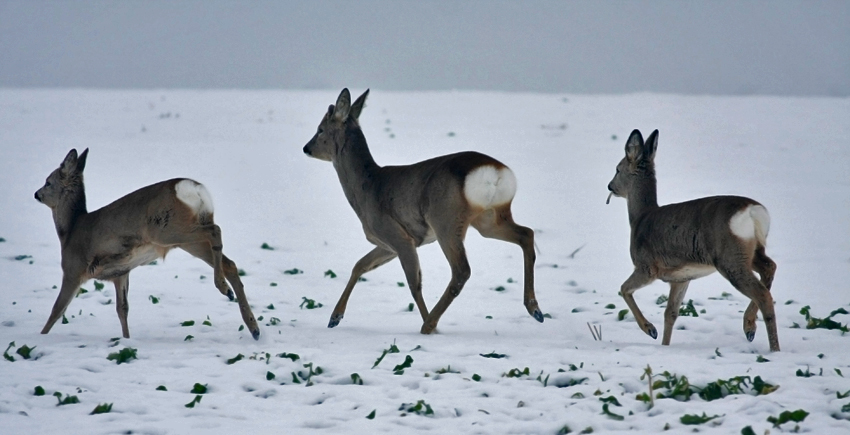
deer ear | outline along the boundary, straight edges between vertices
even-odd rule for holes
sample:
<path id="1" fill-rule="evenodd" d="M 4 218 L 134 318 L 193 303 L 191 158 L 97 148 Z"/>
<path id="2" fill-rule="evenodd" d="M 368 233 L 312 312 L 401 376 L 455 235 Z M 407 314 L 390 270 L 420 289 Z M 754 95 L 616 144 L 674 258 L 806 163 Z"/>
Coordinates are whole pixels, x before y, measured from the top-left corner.
<path id="1" fill-rule="evenodd" d="M 76 149 L 71 149 L 64 159 L 60 166 L 60 170 L 64 175 L 68 175 L 72 173 L 76 169 L 78 158 Z"/>
<path id="2" fill-rule="evenodd" d="M 359 120 L 359 117 L 365 103 L 365 101 L 369 93 L 369 89 L 368 89 L 359 97 L 358 97 L 356 101 L 352 104 L 349 116 L 355 120 Z"/>
<path id="3" fill-rule="evenodd" d="M 642 154 L 642 150 L 644 143 L 642 136 L 639 130 L 635 129 L 631 134 L 628 139 L 625 147 L 625 151 L 627 159 L 631 162 L 636 162 L 640 158 Z"/>
<path id="4" fill-rule="evenodd" d="M 340 94 L 338 98 L 335 106 L 333 115 L 335 120 L 340 122 L 344 122 L 348 117 L 350 112 L 351 106 L 351 102 L 349 90 L 345 87 Z"/>
<path id="5" fill-rule="evenodd" d="M 643 158 L 648 161 L 653 161 L 657 147 L 658 137 L 658 131 L 656 128 L 650 135 L 647 139 L 643 146 Z"/>
<path id="6" fill-rule="evenodd" d="M 88 148 L 86 148 L 80 155 L 77 160 L 76 169 L 77 172 L 82 173 L 85 168 L 87 156 L 88 154 Z"/>

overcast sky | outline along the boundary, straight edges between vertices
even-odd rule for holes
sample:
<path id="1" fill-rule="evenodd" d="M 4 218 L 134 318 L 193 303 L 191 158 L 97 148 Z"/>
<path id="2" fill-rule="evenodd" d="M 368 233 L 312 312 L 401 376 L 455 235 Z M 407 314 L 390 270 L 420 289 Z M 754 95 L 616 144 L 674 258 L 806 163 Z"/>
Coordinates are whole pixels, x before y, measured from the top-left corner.
<path id="1" fill-rule="evenodd" d="M 376 0 L 242 1 L 208 0 L 182 1 L 0 0 L 0 87 L 335 89 L 346 87 L 392 90 L 442 90 L 446 89 L 586 93 L 659 92 L 697 94 L 850 95 L 850 1 L 532 1 L 394 1 Z"/>

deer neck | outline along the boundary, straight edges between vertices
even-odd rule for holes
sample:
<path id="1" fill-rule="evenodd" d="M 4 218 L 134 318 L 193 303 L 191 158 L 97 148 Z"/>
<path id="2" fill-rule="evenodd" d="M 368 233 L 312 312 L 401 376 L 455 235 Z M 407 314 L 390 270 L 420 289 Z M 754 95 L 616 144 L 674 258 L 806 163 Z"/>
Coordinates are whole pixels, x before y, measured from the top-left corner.
<path id="1" fill-rule="evenodd" d="M 344 145 L 333 162 L 345 194 L 350 204 L 359 216 L 362 207 L 374 193 L 373 185 L 377 180 L 377 172 L 380 168 L 375 162 L 370 152 L 364 135 L 359 127 L 347 127 Z"/>
<path id="2" fill-rule="evenodd" d="M 658 208 L 657 195 L 657 186 L 654 168 L 649 168 L 640 174 L 633 187 L 629 192 L 627 198 L 629 216 L 630 224 L 634 225 L 639 218 L 644 214 L 650 211 Z"/>
<path id="3" fill-rule="evenodd" d="M 52 211 L 56 230 L 62 246 L 64 246 L 68 238 L 79 218 L 87 213 L 86 197 L 82 182 L 80 182 L 80 189 L 68 195 L 59 206 L 55 207 Z"/>

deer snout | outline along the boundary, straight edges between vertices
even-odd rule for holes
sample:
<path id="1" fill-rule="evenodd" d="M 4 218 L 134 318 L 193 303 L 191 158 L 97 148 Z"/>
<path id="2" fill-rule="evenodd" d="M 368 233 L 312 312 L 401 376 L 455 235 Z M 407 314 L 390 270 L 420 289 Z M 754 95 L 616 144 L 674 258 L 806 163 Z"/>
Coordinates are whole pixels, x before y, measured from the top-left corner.
<path id="1" fill-rule="evenodd" d="M 39 193 L 37 190 L 34 195 L 35 199 L 40 202 L 42 202 L 41 197 L 40 199 Z"/>
<path id="2" fill-rule="evenodd" d="M 303 151 L 307 156 L 311 155 L 309 148 L 309 144 L 303 147 Z"/>

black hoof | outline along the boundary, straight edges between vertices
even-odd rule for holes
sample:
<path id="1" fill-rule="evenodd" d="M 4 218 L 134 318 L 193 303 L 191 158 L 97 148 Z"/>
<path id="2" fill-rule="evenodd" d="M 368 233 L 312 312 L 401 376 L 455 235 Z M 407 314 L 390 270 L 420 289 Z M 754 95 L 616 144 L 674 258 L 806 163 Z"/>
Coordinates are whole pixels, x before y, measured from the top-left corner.
<path id="1" fill-rule="evenodd" d="M 532 314 L 533 318 L 542 324 L 544 321 L 544 317 L 540 310 L 538 309 L 536 309 Z"/>
<path id="2" fill-rule="evenodd" d="M 330 320 L 328 324 L 328 328 L 333 328 L 337 326 L 339 324 L 343 317 L 343 315 L 332 315 Z"/>
<path id="3" fill-rule="evenodd" d="M 252 335 L 255 340 L 259 340 L 260 333 L 259 329 L 252 331 Z"/>
<path id="4" fill-rule="evenodd" d="M 227 297 L 228 297 L 230 301 L 234 301 L 235 300 L 235 296 L 233 291 L 232 289 L 228 289 Z"/>
<path id="5" fill-rule="evenodd" d="M 751 331 L 749 332 L 745 332 L 746 337 L 749 342 L 751 342 L 754 340 L 755 336 L 755 331 Z"/>
<path id="6" fill-rule="evenodd" d="M 655 327 L 651 325 L 648 328 L 647 334 L 652 338 L 655 339 L 657 339 L 657 331 Z"/>

